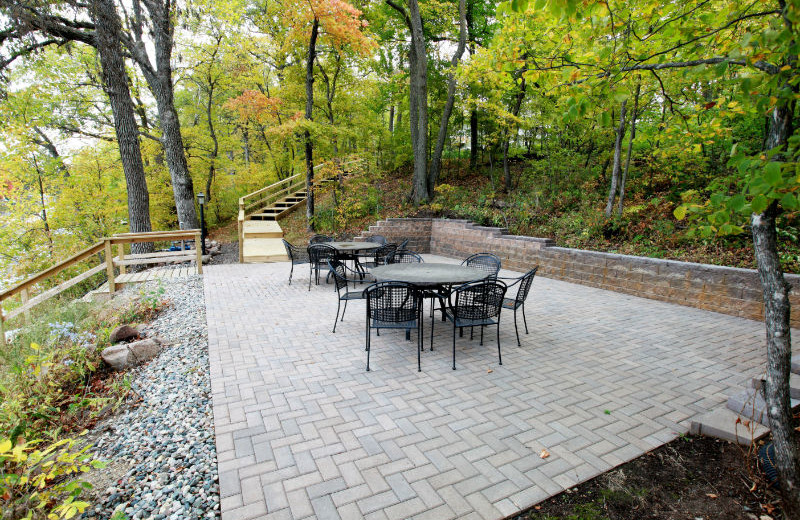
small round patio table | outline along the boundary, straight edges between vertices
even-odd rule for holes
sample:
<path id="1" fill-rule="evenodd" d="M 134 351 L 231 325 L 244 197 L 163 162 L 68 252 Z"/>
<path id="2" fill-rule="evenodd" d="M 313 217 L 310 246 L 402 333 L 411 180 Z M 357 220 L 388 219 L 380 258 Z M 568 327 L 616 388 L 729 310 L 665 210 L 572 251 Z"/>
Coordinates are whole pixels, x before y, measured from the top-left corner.
<path id="1" fill-rule="evenodd" d="M 334 248 L 342 260 L 349 260 L 353 261 L 353 270 L 358 273 L 363 281 L 366 271 L 359 261 L 358 253 L 376 249 L 382 245 L 374 242 L 339 241 L 337 242 L 330 242 L 326 244 Z"/>

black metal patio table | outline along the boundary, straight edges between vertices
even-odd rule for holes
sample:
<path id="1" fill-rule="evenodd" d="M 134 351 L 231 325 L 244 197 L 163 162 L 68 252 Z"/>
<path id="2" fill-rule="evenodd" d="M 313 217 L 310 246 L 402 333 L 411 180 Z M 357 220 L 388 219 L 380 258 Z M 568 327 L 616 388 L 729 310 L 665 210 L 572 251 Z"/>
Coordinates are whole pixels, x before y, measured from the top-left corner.
<path id="1" fill-rule="evenodd" d="M 359 274 L 362 280 L 367 272 L 360 263 L 358 257 L 359 253 L 376 249 L 382 245 L 374 242 L 339 241 L 337 242 L 329 242 L 328 245 L 336 249 L 339 256 L 342 260 L 349 260 L 353 261 L 353 270 Z"/>
<path id="2" fill-rule="evenodd" d="M 420 288 L 428 296 L 438 298 L 441 310 L 444 317 L 445 302 L 448 292 L 444 288 L 486 278 L 487 274 L 484 270 L 456 264 L 436 263 L 401 263 L 374 267 L 370 271 L 377 281 L 398 281 L 410 283 Z"/>

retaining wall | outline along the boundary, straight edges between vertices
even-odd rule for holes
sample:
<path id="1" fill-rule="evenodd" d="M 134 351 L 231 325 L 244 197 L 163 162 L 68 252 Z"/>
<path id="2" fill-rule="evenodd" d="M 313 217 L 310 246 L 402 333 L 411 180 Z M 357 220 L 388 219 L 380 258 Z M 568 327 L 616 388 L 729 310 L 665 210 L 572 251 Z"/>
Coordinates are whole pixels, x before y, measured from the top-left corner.
<path id="1" fill-rule="evenodd" d="M 465 220 L 431 219 L 418 218 L 414 219 L 387 219 L 372 226 L 364 235 L 382 234 L 394 243 L 409 238 L 408 249 L 456 258 L 464 258 L 473 253 L 486 251 L 499 255 L 505 268 L 523 272 L 539 264 L 538 275 L 623 293 L 759 320 L 763 319 L 762 291 L 757 272 L 752 270 L 556 247 L 551 239 L 509 235 L 505 229 L 477 226 Z M 791 326 L 800 328 L 800 275 L 784 275 L 791 286 L 790 297 L 792 307 Z"/>

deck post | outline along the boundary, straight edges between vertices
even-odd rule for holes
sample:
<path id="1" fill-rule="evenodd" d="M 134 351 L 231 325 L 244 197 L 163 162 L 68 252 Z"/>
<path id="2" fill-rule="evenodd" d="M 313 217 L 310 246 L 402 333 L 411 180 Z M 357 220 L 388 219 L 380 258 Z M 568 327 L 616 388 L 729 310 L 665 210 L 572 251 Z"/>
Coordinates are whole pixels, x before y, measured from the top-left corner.
<path id="1" fill-rule="evenodd" d="M 114 272 L 113 256 L 112 249 L 112 243 L 110 238 L 104 238 L 104 244 L 106 267 L 107 277 L 108 279 L 109 293 L 112 297 L 116 289 L 115 287 Z"/>
<path id="2" fill-rule="evenodd" d="M 29 300 L 29 293 L 27 288 L 21 289 L 21 299 L 23 308 L 26 306 Z M 25 309 L 23 314 L 24 316 L 24 321 L 25 325 L 30 325 L 30 309 Z"/>
<path id="3" fill-rule="evenodd" d="M 118 247 L 118 259 L 121 261 L 125 259 L 124 244 L 119 242 Z M 126 267 L 122 262 L 119 267 L 120 267 L 120 274 L 125 274 L 126 272 Z"/>
<path id="4" fill-rule="evenodd" d="M 203 270 L 202 265 L 203 261 L 201 240 L 202 240 L 201 232 L 197 231 L 195 234 L 195 244 L 196 254 L 197 270 L 197 274 L 203 274 Z"/>

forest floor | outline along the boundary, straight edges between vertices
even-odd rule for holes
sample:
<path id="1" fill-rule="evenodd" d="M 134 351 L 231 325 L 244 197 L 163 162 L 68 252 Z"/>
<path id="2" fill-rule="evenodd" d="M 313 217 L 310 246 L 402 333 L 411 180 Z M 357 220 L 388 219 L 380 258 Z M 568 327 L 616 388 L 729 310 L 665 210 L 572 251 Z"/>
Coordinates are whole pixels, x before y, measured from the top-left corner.
<path id="1" fill-rule="evenodd" d="M 777 520 L 785 518 L 780 509 L 779 496 L 775 490 L 767 487 L 755 462 L 755 455 L 732 443 L 706 437 L 682 436 L 673 441 L 582 484 L 569 489 L 512 518 L 516 520 L 702 520 Z"/>

